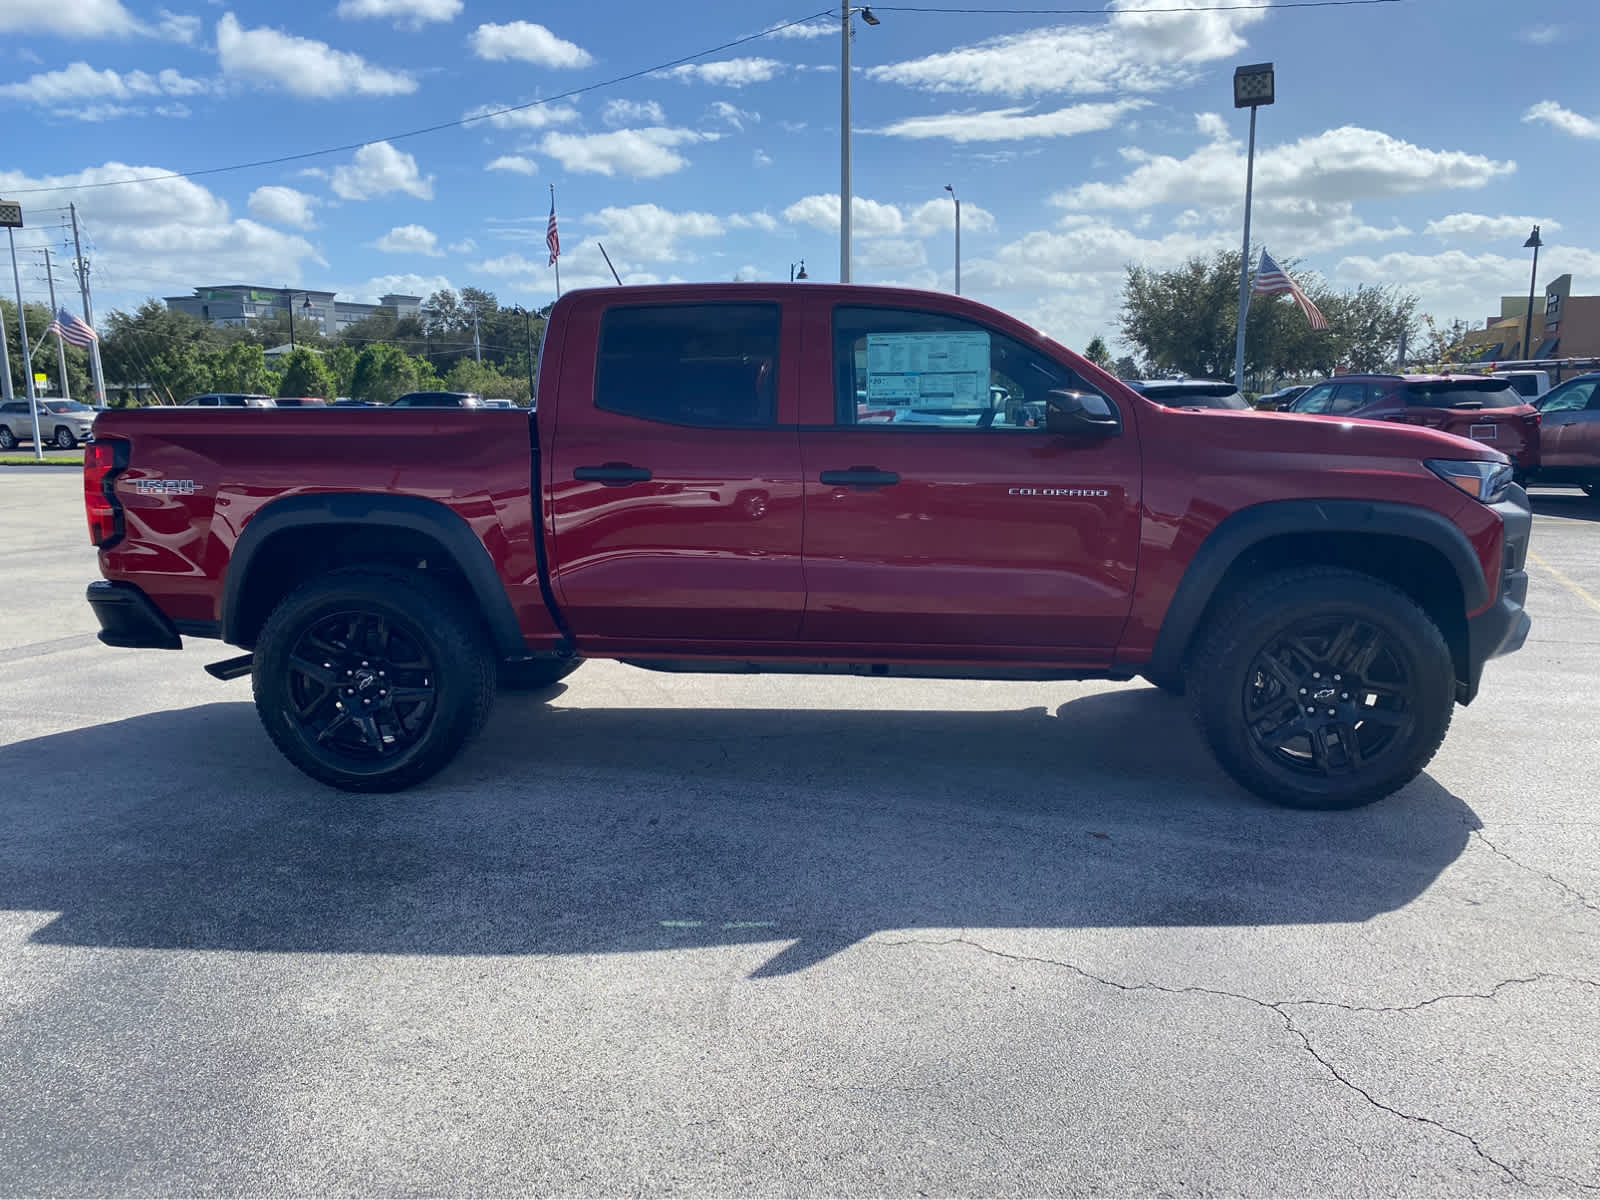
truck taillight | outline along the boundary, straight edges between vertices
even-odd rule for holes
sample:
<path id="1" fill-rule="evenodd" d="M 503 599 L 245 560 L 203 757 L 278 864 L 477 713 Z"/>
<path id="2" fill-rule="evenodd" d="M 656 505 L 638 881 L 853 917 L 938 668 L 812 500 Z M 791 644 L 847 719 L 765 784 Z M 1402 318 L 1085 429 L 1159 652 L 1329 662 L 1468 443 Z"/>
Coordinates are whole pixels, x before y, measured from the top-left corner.
<path id="1" fill-rule="evenodd" d="M 129 459 L 129 443 L 122 439 L 102 439 L 87 445 L 84 452 L 84 499 L 91 541 L 96 547 L 105 548 L 121 537 L 124 531 L 122 507 L 113 491 L 115 476 L 127 467 Z"/>

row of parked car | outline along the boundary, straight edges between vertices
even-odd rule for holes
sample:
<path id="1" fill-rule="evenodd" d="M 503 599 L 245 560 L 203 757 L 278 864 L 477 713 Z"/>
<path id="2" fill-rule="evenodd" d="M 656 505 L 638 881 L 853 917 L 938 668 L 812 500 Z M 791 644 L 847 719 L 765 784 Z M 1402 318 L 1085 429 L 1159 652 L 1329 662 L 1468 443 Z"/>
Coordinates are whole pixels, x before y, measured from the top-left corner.
<path id="1" fill-rule="evenodd" d="M 193 397 L 183 403 L 183 407 L 227 408 L 358 407 L 510 409 L 518 406 L 510 399 L 486 399 L 473 393 L 438 391 L 405 393 L 388 406 L 342 396 L 331 400 L 318 397 L 276 397 L 239 393 L 212 393 Z"/>
<path id="2" fill-rule="evenodd" d="M 1426 425 L 1494 446 L 1510 458 L 1520 482 L 1580 486 L 1591 495 L 1600 495 L 1600 371 L 1575 377 L 1549 389 L 1546 373 L 1531 371 L 1486 375 L 1369 374 L 1341 376 L 1315 384 L 1287 388 L 1259 399 L 1255 409 L 1348 419 L 1380 420 Z M 1247 409 L 1252 407 L 1231 383 L 1199 380 L 1126 381 L 1150 399 L 1169 406 Z"/>

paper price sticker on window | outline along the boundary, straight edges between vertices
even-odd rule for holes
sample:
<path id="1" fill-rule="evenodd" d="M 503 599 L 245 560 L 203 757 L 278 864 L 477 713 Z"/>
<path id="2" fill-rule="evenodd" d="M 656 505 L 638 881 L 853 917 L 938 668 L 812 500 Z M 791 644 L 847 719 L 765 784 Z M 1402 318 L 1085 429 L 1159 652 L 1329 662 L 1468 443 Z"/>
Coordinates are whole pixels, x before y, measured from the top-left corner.
<path id="1" fill-rule="evenodd" d="M 987 405 L 990 368 L 990 336 L 984 331 L 962 332 L 869 334 L 867 340 L 867 396 L 868 402 L 945 408 L 979 408 Z"/>

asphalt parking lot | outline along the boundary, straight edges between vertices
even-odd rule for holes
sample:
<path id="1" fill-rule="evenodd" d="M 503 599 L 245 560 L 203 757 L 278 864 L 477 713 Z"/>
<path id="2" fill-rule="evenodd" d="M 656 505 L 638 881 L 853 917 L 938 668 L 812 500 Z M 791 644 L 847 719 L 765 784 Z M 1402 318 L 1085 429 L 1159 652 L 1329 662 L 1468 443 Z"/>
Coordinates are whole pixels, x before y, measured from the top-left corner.
<path id="1" fill-rule="evenodd" d="M 1575 492 L 1537 492 L 1529 645 L 1495 664 L 1427 773 L 1395 798 L 1358 813 L 1302 814 L 1262 806 L 1229 782 L 1203 750 L 1180 703 L 1140 684 L 1004 684 L 659 675 L 593 662 L 548 694 L 503 697 L 482 740 L 435 781 L 394 798 L 355 798 L 316 786 L 284 762 L 257 727 L 246 679 L 220 684 L 200 671 L 223 647 L 140 653 L 99 647 L 82 590 L 96 574 L 74 470 L 0 471 L 0 1194 L 918 1194 L 1576 1195 L 1600 1191 L 1600 743 L 1600 507 Z"/>

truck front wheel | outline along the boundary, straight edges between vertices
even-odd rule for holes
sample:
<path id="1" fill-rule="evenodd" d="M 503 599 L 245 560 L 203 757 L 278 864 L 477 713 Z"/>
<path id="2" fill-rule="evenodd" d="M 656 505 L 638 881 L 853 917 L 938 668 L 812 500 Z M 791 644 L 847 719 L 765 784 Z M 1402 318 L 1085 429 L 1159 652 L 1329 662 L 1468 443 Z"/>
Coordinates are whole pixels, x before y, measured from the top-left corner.
<path id="1" fill-rule="evenodd" d="M 259 718 L 278 749 L 305 773 L 322 782 L 353 792 L 393 792 L 424 780 L 445 766 L 486 720 L 495 695 L 495 661 L 478 626 L 461 602 L 440 585 L 415 573 L 354 569 L 331 572 L 302 586 L 277 605 L 263 628 L 254 651 L 253 690 Z"/>
<path id="2" fill-rule="evenodd" d="M 1408 596 L 1380 580 L 1344 569 L 1314 567 L 1284 571 L 1251 583 L 1213 617 L 1190 664 L 1187 689 L 1197 722 L 1223 767 L 1246 788 L 1271 802 L 1304 809 L 1348 809 L 1371 803 L 1406 785 L 1432 759 L 1448 729 L 1454 702 L 1454 671 L 1450 652 L 1436 623 Z"/>

